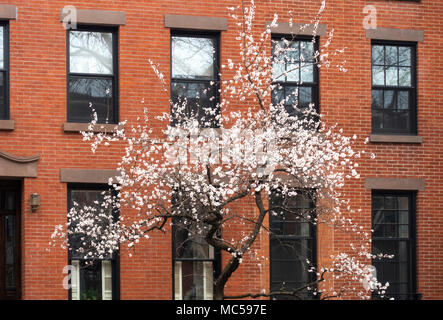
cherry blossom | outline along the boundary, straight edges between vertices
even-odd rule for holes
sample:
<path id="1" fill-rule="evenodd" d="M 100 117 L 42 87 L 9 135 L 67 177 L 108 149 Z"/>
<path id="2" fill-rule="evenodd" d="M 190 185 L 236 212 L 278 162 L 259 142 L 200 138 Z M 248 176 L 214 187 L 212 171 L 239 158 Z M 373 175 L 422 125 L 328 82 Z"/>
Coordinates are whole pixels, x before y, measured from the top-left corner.
<path id="1" fill-rule="evenodd" d="M 137 124 L 119 123 L 124 128 L 110 133 L 94 133 L 92 129 L 98 125 L 96 116 L 83 136 L 83 140 L 91 144 L 91 152 L 98 152 L 100 146 L 107 147 L 110 143 L 123 142 L 125 146 L 118 168 L 119 176 L 109 180 L 109 187 L 117 191 L 117 195 L 105 194 L 104 202 L 94 206 L 83 207 L 77 204 L 69 211 L 67 225 L 54 228 L 53 240 L 64 239 L 63 245 L 69 247 L 69 237 L 79 237 L 83 245 L 79 252 L 90 258 L 102 258 L 126 247 L 130 251 L 141 241 L 149 241 L 150 233 L 169 229 L 171 223 L 180 221 L 181 225 L 216 249 L 228 254 L 230 258 L 215 281 L 215 299 L 228 298 L 223 290 L 231 275 L 247 260 L 255 261 L 260 269 L 268 258 L 257 254 L 253 246 L 259 234 L 273 234 L 264 222 L 269 216 L 289 212 L 314 225 L 326 224 L 338 232 L 352 234 L 356 241 L 349 244 L 349 251 L 332 254 L 327 265 L 311 265 L 310 271 L 316 274 L 316 280 L 299 289 L 308 289 L 324 298 L 334 298 L 342 296 L 345 290 L 363 299 L 369 298 L 372 291 L 383 293 L 389 285 L 378 283 L 373 271 L 369 266 L 372 259 L 384 257 L 371 255 L 371 232 L 365 230 L 352 219 L 356 212 L 349 200 L 343 197 L 342 190 L 349 179 L 359 179 L 358 160 L 365 155 L 363 150 L 355 151 L 353 146 L 358 136 L 346 137 L 338 126 L 327 126 L 313 104 L 302 108 L 294 98 L 294 113 L 288 113 L 285 108 L 291 96 L 284 97 L 278 102 L 271 98 L 273 90 L 279 86 L 275 82 L 292 70 L 276 74 L 274 64 L 295 62 L 290 38 L 275 44 L 275 56 L 270 55 L 271 31 L 278 23 L 278 15 L 262 32 L 256 32 L 254 0 L 247 6 L 230 7 L 227 11 L 238 30 L 239 57 L 231 57 L 222 65 L 219 106 L 220 114 L 200 105 L 209 118 L 218 120 L 219 127 L 212 129 L 209 121 L 205 123 L 185 114 L 188 101 L 184 98 L 171 103 L 175 119 L 174 125 L 170 113 L 153 116 L 164 124 L 161 134 L 149 126 L 151 116 L 148 107 Z M 300 213 L 291 211 L 290 207 L 270 208 L 268 199 L 277 189 L 283 197 L 292 197 L 303 191 L 315 200 L 316 206 L 311 212 Z M 345 73 L 344 63 L 333 62 L 344 50 L 328 52 L 333 36 L 332 29 L 325 42 L 312 57 L 299 57 L 302 67 L 311 63 L 323 68 L 334 65 Z M 252 297 L 268 297 L 284 293 L 296 296 L 299 290 L 285 291 L 283 287 L 282 292 L 271 292 L 267 289 L 257 292 L 248 292 L 235 298 Z M 166 83 L 160 66 L 149 60 L 154 74 L 162 84 L 167 95 Z M 245 228 L 240 234 L 232 235 L 221 231 L 233 223 Z M 316 30 L 326 5 L 322 0 L 321 8 L 312 22 Z M 255 210 L 242 210 L 240 203 L 253 203 Z M 120 219 L 113 219 L 113 209 L 121 210 Z M 334 285 L 338 280 L 342 284 L 339 291 Z M 225 76 L 224 71 L 229 71 L 232 77 Z M 125 215 L 125 211 L 137 213 Z"/>

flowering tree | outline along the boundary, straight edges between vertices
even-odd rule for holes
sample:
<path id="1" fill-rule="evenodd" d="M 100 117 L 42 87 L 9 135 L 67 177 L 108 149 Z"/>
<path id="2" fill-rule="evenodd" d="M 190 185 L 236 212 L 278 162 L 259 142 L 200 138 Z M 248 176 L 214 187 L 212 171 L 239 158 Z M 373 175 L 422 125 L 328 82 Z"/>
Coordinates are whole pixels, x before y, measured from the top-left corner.
<path id="1" fill-rule="evenodd" d="M 227 254 L 229 258 L 214 281 L 216 299 L 289 295 L 303 299 L 302 292 L 309 291 L 324 298 L 340 296 L 341 292 L 326 284 L 329 280 L 340 279 L 345 283 L 342 287 L 365 299 L 374 290 L 385 290 L 385 286 L 377 282 L 367 265 L 373 257 L 370 251 L 370 233 L 366 233 L 350 219 L 353 213 L 349 201 L 343 198 L 340 191 L 347 179 L 358 178 L 357 161 L 365 152 L 356 152 L 351 148 L 355 137 L 345 137 L 337 127 L 327 127 L 313 104 L 303 105 L 299 102 L 298 89 L 289 94 L 281 95 L 276 94 L 281 87 L 278 80 L 306 67 L 329 67 L 332 55 L 326 52 L 332 39 L 332 31 L 321 50 L 311 50 L 308 56 L 303 55 L 310 50 L 294 46 L 291 37 L 272 42 L 272 55 L 269 50 L 271 30 L 277 25 L 277 15 L 264 31 L 257 33 L 254 23 L 255 6 L 253 0 L 249 7 L 228 8 L 240 31 L 237 39 L 240 47 L 238 62 L 228 59 L 222 69 L 233 75 L 230 80 L 225 76 L 221 84 L 210 84 L 223 90 L 205 101 L 217 99 L 217 108 L 190 102 L 185 96 L 171 101 L 171 113 L 157 117 L 164 122 L 164 130 L 160 133 L 148 127 L 148 113 L 146 109 L 142 125 L 135 126 L 130 130 L 119 130 L 111 134 L 93 133 L 92 126 L 96 124 L 97 118 L 91 123 L 91 130 L 83 133 L 85 141 L 91 141 L 93 153 L 102 144 L 123 140 L 127 145 L 118 169 L 121 174 L 108 182 L 118 192 L 115 196 L 107 193 L 99 206 L 80 207 L 76 202 L 68 214 L 67 226 L 57 226 L 53 238 L 64 238 L 69 247 L 68 237 L 80 237 L 82 245 L 78 250 L 88 258 L 103 258 L 125 246 L 132 247 L 155 231 L 168 229 L 171 224 L 195 243 Z M 269 217 L 282 221 L 289 218 L 312 225 L 326 224 L 337 230 L 355 234 L 359 240 L 349 248 L 354 254 L 344 252 L 333 255 L 327 265 L 313 265 L 306 256 L 306 262 L 314 276 L 311 281 L 297 288 L 286 287 L 258 292 L 249 292 L 233 297 L 225 296 L 224 287 L 245 258 L 253 257 L 253 245 L 259 234 L 264 233 L 271 237 L 279 232 L 267 224 Z M 112 215 L 112 208 L 137 211 L 136 215 L 115 220 Z M 316 205 L 299 209 L 292 199 L 306 199 Z M 241 234 L 233 235 L 226 231 L 234 224 L 243 228 Z M 151 62 L 154 71 L 161 82 L 167 87 L 158 66 Z M 255 210 L 245 210 L 239 203 L 247 202 L 255 205 Z M 313 24 L 318 27 L 319 17 L 325 6 L 324 2 Z M 310 48 L 315 48 L 315 28 Z"/>

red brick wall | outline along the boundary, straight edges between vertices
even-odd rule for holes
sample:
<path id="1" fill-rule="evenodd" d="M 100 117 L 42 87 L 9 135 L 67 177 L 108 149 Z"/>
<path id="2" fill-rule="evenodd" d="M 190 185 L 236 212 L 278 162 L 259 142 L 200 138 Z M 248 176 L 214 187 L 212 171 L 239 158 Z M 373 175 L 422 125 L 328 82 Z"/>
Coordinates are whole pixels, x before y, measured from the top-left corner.
<path id="1" fill-rule="evenodd" d="M 418 291 L 427 299 L 443 299 L 443 199 L 442 157 L 443 115 L 439 104 L 443 99 L 442 82 L 439 78 L 443 68 L 439 55 L 443 49 L 441 30 L 442 1 L 423 0 L 419 3 L 403 1 L 328 0 L 322 23 L 335 30 L 332 49 L 346 48 L 341 57 L 347 61 L 348 73 L 341 73 L 336 68 L 320 69 L 320 97 L 321 111 L 329 123 L 337 123 L 349 134 L 356 134 L 363 139 L 371 133 L 371 47 L 362 25 L 364 6 L 369 4 L 377 6 L 378 27 L 425 30 L 425 41 L 418 44 L 418 135 L 423 136 L 423 143 L 418 145 L 369 144 L 366 148 L 378 157 L 372 161 L 362 160 L 360 164 L 361 179 L 350 183 L 345 192 L 362 211 L 357 220 L 369 229 L 371 221 L 371 191 L 364 188 L 364 177 L 403 177 L 422 178 L 426 180 L 426 190 L 417 193 L 417 218 Z M 38 178 L 24 179 L 22 223 L 22 298 L 27 299 L 67 299 L 67 291 L 62 288 L 62 269 L 67 263 L 67 252 L 57 247 L 46 251 L 54 225 L 66 222 L 67 185 L 60 182 L 59 168 L 84 168 L 113 169 L 121 153 L 117 145 L 92 156 L 88 144 L 81 141 L 80 133 L 63 133 L 62 125 L 66 120 L 66 32 L 59 20 L 60 10 L 67 2 L 28 0 L 7 2 L 18 6 L 18 20 L 10 21 L 10 115 L 15 121 L 15 128 L 12 132 L 0 131 L 0 149 L 18 156 L 40 154 L 38 165 Z M 85 0 L 68 2 L 79 9 L 100 9 L 126 12 L 127 24 L 119 28 L 119 99 L 120 119 L 134 119 L 142 114 L 142 106 L 147 106 L 152 114 L 169 111 L 168 98 L 162 90 L 147 62 L 148 57 L 161 65 L 160 69 L 165 75 L 169 74 L 169 30 L 163 27 L 163 14 L 180 14 L 227 17 L 226 7 L 238 4 L 238 0 L 204 1 L 134 1 Z M 154 235 L 137 248 L 132 258 L 125 255 L 121 258 L 121 299 L 170 299 L 172 295 L 170 233 Z M 317 11 L 321 1 L 257 0 L 257 27 L 262 28 L 265 21 L 271 21 L 274 12 L 279 14 L 281 21 L 289 21 L 287 10 L 292 10 L 295 22 L 308 23 Z M 256 263 L 245 261 L 228 285 L 228 293 L 239 293 L 252 287 L 257 290 L 268 289 L 269 271 L 266 261 L 260 269 Z M 238 47 L 235 40 L 236 25 L 230 19 L 228 31 L 223 31 L 221 37 L 221 63 L 225 63 L 226 59 L 238 57 Z M 31 213 L 28 204 L 29 195 L 35 192 L 41 194 L 41 206 L 36 213 Z M 268 237 L 259 237 L 256 246 L 265 257 L 268 253 Z M 326 243 L 337 251 L 346 244 L 338 237 Z"/>

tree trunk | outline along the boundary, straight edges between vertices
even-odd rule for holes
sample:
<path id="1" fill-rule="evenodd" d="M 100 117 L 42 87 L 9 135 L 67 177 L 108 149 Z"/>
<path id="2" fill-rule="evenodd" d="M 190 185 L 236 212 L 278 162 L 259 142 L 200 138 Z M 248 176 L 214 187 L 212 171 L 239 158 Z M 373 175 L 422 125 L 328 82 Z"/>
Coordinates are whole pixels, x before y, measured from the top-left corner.
<path id="1" fill-rule="evenodd" d="M 224 294 L 224 286 L 216 285 L 215 290 L 214 296 L 214 300 L 223 300 Z"/>
<path id="2" fill-rule="evenodd" d="M 232 274 L 239 266 L 239 258 L 235 257 L 232 257 L 218 278 L 215 283 L 215 292 L 214 299 L 217 300 L 223 300 L 224 296 L 224 288 L 227 282 Z"/>

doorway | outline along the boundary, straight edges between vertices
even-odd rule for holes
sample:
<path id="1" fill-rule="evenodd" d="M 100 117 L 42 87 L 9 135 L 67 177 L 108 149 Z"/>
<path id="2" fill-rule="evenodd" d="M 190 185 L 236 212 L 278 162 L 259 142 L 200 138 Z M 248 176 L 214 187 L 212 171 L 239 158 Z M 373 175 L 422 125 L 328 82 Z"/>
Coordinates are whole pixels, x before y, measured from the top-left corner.
<path id="1" fill-rule="evenodd" d="M 17 180 L 0 180 L 0 299 L 20 299 L 21 288 L 20 273 L 21 266 L 20 261 L 21 255 L 20 244 L 21 240 L 20 233 L 20 223 L 21 217 L 20 213 L 21 193 L 21 181 Z"/>

